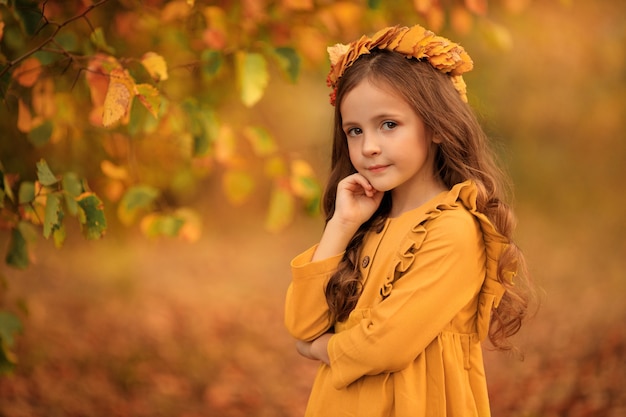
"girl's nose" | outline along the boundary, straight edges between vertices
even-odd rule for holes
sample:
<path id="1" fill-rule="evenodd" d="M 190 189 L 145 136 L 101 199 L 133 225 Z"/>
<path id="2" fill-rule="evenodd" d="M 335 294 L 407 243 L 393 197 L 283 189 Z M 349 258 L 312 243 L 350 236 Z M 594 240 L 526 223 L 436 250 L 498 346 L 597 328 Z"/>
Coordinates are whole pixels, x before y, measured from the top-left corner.
<path id="1" fill-rule="evenodd" d="M 363 137 L 362 149 L 362 153 L 367 156 L 370 156 L 379 154 L 381 150 L 377 138 L 372 134 L 364 134 Z"/>

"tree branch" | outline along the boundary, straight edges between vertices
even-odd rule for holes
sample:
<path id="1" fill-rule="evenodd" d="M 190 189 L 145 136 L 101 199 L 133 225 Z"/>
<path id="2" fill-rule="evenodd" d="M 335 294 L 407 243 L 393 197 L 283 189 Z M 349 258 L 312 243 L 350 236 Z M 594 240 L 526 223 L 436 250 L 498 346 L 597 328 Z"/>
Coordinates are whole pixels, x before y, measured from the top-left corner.
<path id="1" fill-rule="evenodd" d="M 84 11 L 77 15 L 72 17 L 60 24 L 59 23 L 52 34 L 40 44 L 31 50 L 19 57 L 9 62 L 0 72 L 0 78 L 13 67 L 40 50 L 53 41 L 57 34 L 67 25 L 75 21 L 83 18 L 94 9 L 108 2 L 110 0 L 100 0 L 95 3 L 87 7 Z M 47 24 L 52 24 L 52 23 L 46 20 Z"/>

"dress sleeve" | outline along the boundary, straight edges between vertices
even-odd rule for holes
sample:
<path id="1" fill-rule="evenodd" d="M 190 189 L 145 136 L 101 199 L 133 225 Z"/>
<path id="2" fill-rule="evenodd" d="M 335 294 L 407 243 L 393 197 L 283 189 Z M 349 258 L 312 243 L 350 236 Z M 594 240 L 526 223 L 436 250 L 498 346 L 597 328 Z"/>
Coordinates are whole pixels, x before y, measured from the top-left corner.
<path id="1" fill-rule="evenodd" d="M 290 334 L 299 340 L 311 341 L 325 333 L 331 326 L 328 307 L 325 296 L 325 288 L 328 280 L 337 267 L 344 253 L 319 261 L 311 262 L 312 257 L 315 252 L 317 244 L 293 259 L 291 263 L 292 275 L 292 281 L 287 290 L 285 306 L 285 324 Z"/>
<path id="2" fill-rule="evenodd" d="M 388 283 L 380 290 L 387 297 L 371 309 L 370 314 L 357 325 L 333 336 L 329 342 L 328 349 L 334 387 L 341 389 L 363 376 L 398 371 L 407 367 L 436 338 L 461 310 L 471 302 L 475 302 L 485 277 L 485 251 L 479 224 L 470 213 L 464 210 L 446 210 L 430 221 L 413 229 L 412 234 L 417 236 L 410 246 L 405 245 L 409 259 L 400 260 L 396 268 L 403 262 L 407 263 L 406 268 L 400 277 Z"/>

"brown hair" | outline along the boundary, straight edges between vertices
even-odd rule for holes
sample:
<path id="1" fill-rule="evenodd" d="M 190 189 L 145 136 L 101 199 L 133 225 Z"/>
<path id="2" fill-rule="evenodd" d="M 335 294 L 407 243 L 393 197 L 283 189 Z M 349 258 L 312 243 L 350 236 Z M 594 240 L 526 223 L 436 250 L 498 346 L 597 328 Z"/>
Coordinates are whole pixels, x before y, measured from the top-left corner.
<path id="1" fill-rule="evenodd" d="M 369 54 L 364 54 L 348 68 L 338 82 L 330 176 L 324 196 L 323 205 L 327 222 L 334 214 L 337 185 L 342 179 L 356 171 L 350 160 L 340 110 L 342 99 L 361 81 L 365 79 L 390 87 L 412 107 L 422 120 L 433 138 L 438 138 L 435 167 L 440 178 L 448 188 L 470 179 L 478 186 L 477 208 L 489 218 L 498 232 L 507 238 L 510 243 L 498 263 L 498 279 L 505 285 L 506 291 L 497 309 L 493 311 L 488 337 L 496 348 L 506 350 L 512 347 L 506 340 L 519 330 L 528 309 L 529 291 L 528 278 L 522 253 L 512 241 L 512 236 L 515 225 L 513 213 L 509 206 L 503 202 L 505 191 L 505 176 L 496 164 L 486 136 L 470 107 L 461 100 L 449 77 L 431 66 L 428 62 L 407 58 L 400 54 L 384 50 L 374 50 Z M 387 191 L 380 206 L 371 218 L 361 226 L 352 238 L 336 271 L 331 277 L 325 290 L 332 321 L 344 321 L 355 307 L 361 292 L 361 279 L 357 261 L 364 236 L 370 230 L 380 227 L 388 216 L 391 208 L 391 197 Z M 517 269 L 516 286 L 508 285 L 503 275 L 504 271 Z"/>

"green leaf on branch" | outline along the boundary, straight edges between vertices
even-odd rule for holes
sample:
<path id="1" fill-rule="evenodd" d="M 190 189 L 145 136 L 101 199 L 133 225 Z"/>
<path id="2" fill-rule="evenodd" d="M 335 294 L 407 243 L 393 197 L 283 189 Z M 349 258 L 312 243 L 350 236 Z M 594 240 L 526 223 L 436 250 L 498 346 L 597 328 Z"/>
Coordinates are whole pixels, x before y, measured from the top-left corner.
<path id="1" fill-rule="evenodd" d="M 212 146 L 219 134 L 219 121 L 215 112 L 209 109 L 204 109 L 201 113 L 198 118 L 199 119 L 198 123 L 200 127 L 194 136 L 193 151 L 194 156 L 206 156 L 212 148 Z"/>
<path id="2" fill-rule="evenodd" d="M 149 84 L 136 84 L 136 96 L 139 100 L 150 113 L 150 114 L 156 118 L 158 118 L 161 102 L 161 97 L 159 91 L 153 86 Z"/>
<path id="3" fill-rule="evenodd" d="M 291 223 L 293 219 L 295 202 L 294 201 L 294 197 L 286 188 L 277 185 L 272 192 L 270 199 L 269 207 L 265 223 L 265 227 L 272 232 L 278 232 L 284 229 L 287 225 Z"/>
<path id="4" fill-rule="evenodd" d="M 278 148 L 275 141 L 268 131 L 260 127 L 248 127 L 244 129 L 243 133 L 251 145 L 256 155 L 260 157 L 269 156 L 276 152 Z"/>
<path id="5" fill-rule="evenodd" d="M 185 223 L 185 220 L 175 215 L 159 214 L 152 213 L 143 218 L 141 224 L 141 228 L 144 234 L 149 237 L 154 238 L 162 236 L 169 237 L 176 237 Z"/>
<path id="6" fill-rule="evenodd" d="M 64 191 L 65 202 L 68 210 L 71 215 L 76 216 L 78 213 L 78 203 L 76 202 L 76 198 L 81 195 L 84 191 L 83 183 L 82 182 L 75 173 L 70 172 L 64 174 L 62 180 L 62 187 Z"/>
<path id="7" fill-rule="evenodd" d="M 201 65 L 202 73 L 205 78 L 210 80 L 215 77 L 221 68 L 223 64 L 223 58 L 221 53 L 217 51 L 209 49 L 205 49 L 201 54 Z"/>
<path id="8" fill-rule="evenodd" d="M 79 216 L 84 236 L 88 239 L 94 240 L 102 237 L 106 230 L 106 219 L 104 213 L 104 207 L 102 202 L 94 193 L 86 192 L 77 198 L 77 202 L 81 210 L 79 212 Z"/>
<path id="9" fill-rule="evenodd" d="M 52 135 L 53 129 L 53 124 L 50 120 L 46 120 L 41 124 L 31 130 L 28 134 L 28 138 L 31 143 L 37 147 L 43 146 L 49 142 Z"/>
<path id="10" fill-rule="evenodd" d="M 154 203 L 160 192 L 159 190 L 153 187 L 145 185 L 138 185 L 128 189 L 122 198 L 118 206 L 117 214 L 122 223 L 128 226 L 135 222 L 138 216 L 143 213 L 151 211 L 153 208 Z"/>
<path id="11" fill-rule="evenodd" d="M 7 253 L 5 260 L 6 263 L 11 266 L 20 269 L 26 269 L 30 263 L 28 252 L 27 242 L 19 226 L 13 228 L 11 231 L 11 236 Z"/>
<path id="12" fill-rule="evenodd" d="M 102 28 L 98 27 L 91 33 L 90 38 L 91 42 L 95 45 L 98 50 L 104 51 L 111 54 L 115 54 L 115 49 L 108 45 L 105 38 Z"/>
<path id="13" fill-rule="evenodd" d="M 38 180 L 42 185 L 46 186 L 50 186 L 58 182 L 59 180 L 52 172 L 49 167 L 47 163 L 43 158 L 36 164 L 37 168 L 37 174 Z"/>
<path id="14" fill-rule="evenodd" d="M 35 183 L 28 181 L 23 181 L 20 185 L 18 192 L 18 200 L 19 204 L 27 204 L 32 202 L 35 198 Z"/>
<path id="15" fill-rule="evenodd" d="M 46 196 L 46 201 L 44 222 L 43 227 L 43 234 L 46 239 L 48 239 L 53 231 L 59 228 L 61 224 L 63 217 L 63 210 L 61 204 L 61 195 L 58 193 L 51 193 Z"/>
<path id="16" fill-rule="evenodd" d="M 18 317 L 8 312 L 0 311 L 0 375 L 11 371 L 15 366 L 17 362 L 16 356 L 11 349 L 14 344 L 14 338 L 15 334 L 23 330 L 22 324 Z"/>
<path id="17" fill-rule="evenodd" d="M 287 47 L 280 47 L 275 49 L 278 59 L 279 64 L 281 68 L 287 75 L 289 79 L 292 83 L 296 83 L 300 70 L 300 57 L 297 53 L 295 49 Z"/>
<path id="18" fill-rule="evenodd" d="M 259 53 L 251 53 L 240 51 L 235 54 L 235 59 L 237 79 L 241 99 L 245 106 L 250 107 L 254 106 L 262 97 L 269 80 L 269 76 L 266 59 Z"/>

